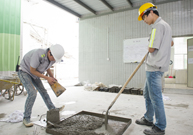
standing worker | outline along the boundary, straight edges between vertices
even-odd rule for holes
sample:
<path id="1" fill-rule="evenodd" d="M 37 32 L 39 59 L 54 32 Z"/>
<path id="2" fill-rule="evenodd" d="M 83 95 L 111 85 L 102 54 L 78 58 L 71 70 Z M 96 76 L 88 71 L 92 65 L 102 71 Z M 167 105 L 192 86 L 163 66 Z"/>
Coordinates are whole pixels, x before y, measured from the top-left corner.
<path id="1" fill-rule="evenodd" d="M 64 50 L 62 46 L 57 44 L 45 49 L 35 49 L 28 52 L 23 58 L 20 65 L 20 69 L 18 73 L 18 75 L 20 79 L 28 94 L 28 96 L 25 103 L 25 109 L 24 114 L 23 123 L 26 127 L 30 127 L 34 125 L 30 121 L 31 114 L 32 112 L 32 108 L 35 101 L 37 95 L 37 91 L 39 92 L 43 99 L 46 105 L 49 110 L 53 109 L 57 109 L 60 111 L 65 107 L 63 106 L 59 108 L 56 108 L 52 102 L 48 94 L 46 89 L 44 87 L 40 78 L 43 78 L 48 81 L 49 84 L 52 85 L 57 81 L 53 76 L 52 71 L 51 73 L 50 67 L 56 62 L 60 62 L 62 57 L 64 56 Z M 49 76 L 42 75 L 46 70 Z"/>
<path id="2" fill-rule="evenodd" d="M 145 68 L 146 72 L 146 84 L 144 90 L 144 94 L 146 109 L 146 111 L 144 115 L 141 119 L 137 120 L 136 121 L 137 124 L 151 126 L 153 127 L 150 130 L 146 129 L 142 132 L 147 135 L 164 135 L 165 133 L 166 123 L 166 119 L 163 101 L 162 96 L 162 83 L 161 79 L 164 73 L 164 72 L 168 71 L 169 66 L 171 49 L 172 39 L 172 32 L 171 28 L 159 15 L 157 8 L 154 4 L 150 3 L 144 3 L 139 9 L 139 15 L 138 19 L 139 21 L 143 20 L 146 24 L 151 25 L 152 25 L 152 29 L 151 34 L 149 40 L 148 52 L 149 52 L 146 58 Z M 153 119 L 155 113 L 155 122 L 153 125 Z"/>

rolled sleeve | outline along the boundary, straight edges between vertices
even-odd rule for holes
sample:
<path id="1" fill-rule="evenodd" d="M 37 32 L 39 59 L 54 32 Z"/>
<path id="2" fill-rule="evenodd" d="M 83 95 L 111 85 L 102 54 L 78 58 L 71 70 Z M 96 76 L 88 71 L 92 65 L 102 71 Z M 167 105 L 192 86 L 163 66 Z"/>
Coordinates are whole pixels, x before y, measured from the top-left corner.
<path id="1" fill-rule="evenodd" d="M 149 44 L 149 48 L 154 48 L 159 49 L 161 44 L 161 40 L 163 36 L 163 29 L 160 27 L 155 27 L 154 29 L 153 27 L 151 34 Z"/>

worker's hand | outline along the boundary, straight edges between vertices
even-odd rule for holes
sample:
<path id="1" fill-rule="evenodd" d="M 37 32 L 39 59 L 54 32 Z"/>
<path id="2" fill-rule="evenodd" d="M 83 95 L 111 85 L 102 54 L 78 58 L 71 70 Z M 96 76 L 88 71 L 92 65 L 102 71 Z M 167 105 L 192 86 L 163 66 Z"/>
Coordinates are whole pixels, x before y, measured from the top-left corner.
<path id="1" fill-rule="evenodd" d="M 57 83 L 58 80 L 56 78 L 52 77 Z"/>
<path id="2" fill-rule="evenodd" d="M 56 82 L 55 78 L 50 77 L 49 76 L 47 80 L 50 85 L 52 85 Z"/>

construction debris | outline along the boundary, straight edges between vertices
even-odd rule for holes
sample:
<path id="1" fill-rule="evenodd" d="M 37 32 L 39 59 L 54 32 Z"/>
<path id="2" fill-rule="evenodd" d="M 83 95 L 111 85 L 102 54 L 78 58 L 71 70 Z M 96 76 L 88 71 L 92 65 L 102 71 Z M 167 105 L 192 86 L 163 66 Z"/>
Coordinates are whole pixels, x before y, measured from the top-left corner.
<path id="1" fill-rule="evenodd" d="M 125 88 L 123 92 L 121 93 L 128 94 L 139 95 L 143 95 L 143 90 L 140 88 Z M 105 92 L 118 93 L 121 89 L 123 87 L 120 87 L 114 86 L 110 88 L 106 87 L 100 87 L 98 90 L 98 91 Z"/>

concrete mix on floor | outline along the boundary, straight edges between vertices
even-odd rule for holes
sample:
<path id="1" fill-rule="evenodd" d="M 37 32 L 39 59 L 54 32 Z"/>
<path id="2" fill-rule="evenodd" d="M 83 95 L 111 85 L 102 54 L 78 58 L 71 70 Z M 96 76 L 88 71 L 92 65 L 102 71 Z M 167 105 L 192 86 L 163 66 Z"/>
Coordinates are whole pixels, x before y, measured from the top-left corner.
<path id="1" fill-rule="evenodd" d="M 81 111 L 86 111 L 98 113 L 100 114 L 107 110 L 109 106 L 114 99 L 118 93 L 111 93 L 92 91 L 86 91 L 83 86 L 70 86 L 66 87 L 67 90 L 60 96 L 57 98 L 49 86 L 50 85 L 45 84 L 49 94 L 54 104 L 58 107 L 65 105 L 65 109 L 60 113 L 60 118 L 66 118 Z M 193 110 L 193 95 L 173 94 L 168 93 L 164 93 L 164 100 L 167 122 L 166 135 L 192 135 L 193 129 L 193 116 L 192 118 Z M 143 96 L 139 95 L 121 94 L 113 106 L 110 110 L 110 115 L 120 117 L 133 119 L 131 125 L 126 129 L 123 135 L 143 135 L 143 130 L 150 127 L 148 127 L 135 124 L 135 120 L 142 117 L 145 111 L 145 104 Z M 26 128 L 22 122 L 16 123 L 0 122 L 0 135 L 48 135 L 45 130 L 45 128 L 37 125 L 32 126 L 34 127 Z M 26 98 L 27 97 L 23 94 L 15 97 L 14 101 L 5 100 L 1 95 L 0 100 L 0 120 L 7 118 L 10 114 L 17 110 L 23 111 Z M 40 95 L 38 93 L 32 112 L 32 116 L 31 120 L 34 122 L 40 120 L 40 116 L 47 113 L 47 108 L 44 103 Z M 42 118 L 43 119 L 47 117 L 44 115 Z"/>

